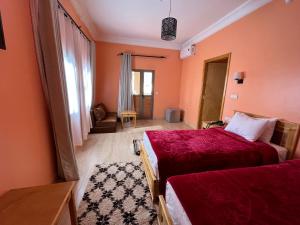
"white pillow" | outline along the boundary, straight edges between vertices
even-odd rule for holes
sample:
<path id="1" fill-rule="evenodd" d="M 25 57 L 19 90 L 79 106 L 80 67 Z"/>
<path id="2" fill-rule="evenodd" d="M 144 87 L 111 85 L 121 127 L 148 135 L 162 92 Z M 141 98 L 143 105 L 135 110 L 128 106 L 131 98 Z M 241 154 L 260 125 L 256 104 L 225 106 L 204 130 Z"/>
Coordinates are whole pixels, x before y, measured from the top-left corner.
<path id="1" fill-rule="evenodd" d="M 226 127 L 225 130 L 239 135 L 250 141 L 256 141 L 262 134 L 268 122 L 266 119 L 258 119 L 250 117 L 243 113 L 236 112 L 229 123 Z"/>
<path id="2" fill-rule="evenodd" d="M 276 124 L 278 119 L 276 118 L 272 118 L 268 119 L 264 118 L 260 118 L 267 121 L 267 125 L 266 125 L 265 129 L 262 134 L 259 138 L 258 140 L 268 143 L 270 143 L 271 139 L 273 135 Z"/>

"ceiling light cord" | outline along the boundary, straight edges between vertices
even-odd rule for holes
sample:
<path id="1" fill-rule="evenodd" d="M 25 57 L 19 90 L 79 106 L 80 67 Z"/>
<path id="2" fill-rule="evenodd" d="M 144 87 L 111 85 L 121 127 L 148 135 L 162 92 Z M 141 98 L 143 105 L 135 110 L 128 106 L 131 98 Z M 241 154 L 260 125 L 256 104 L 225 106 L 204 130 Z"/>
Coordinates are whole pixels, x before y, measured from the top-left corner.
<path id="1" fill-rule="evenodd" d="M 172 1 L 170 0 L 170 5 L 169 14 L 169 18 L 171 14 L 171 11 Z"/>

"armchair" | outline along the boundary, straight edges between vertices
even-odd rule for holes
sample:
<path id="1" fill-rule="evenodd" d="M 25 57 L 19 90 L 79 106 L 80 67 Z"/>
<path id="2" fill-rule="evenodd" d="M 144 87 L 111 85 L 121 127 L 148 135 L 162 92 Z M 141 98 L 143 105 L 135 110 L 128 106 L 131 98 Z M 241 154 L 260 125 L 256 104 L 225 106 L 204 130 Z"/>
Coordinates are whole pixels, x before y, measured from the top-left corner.
<path id="1" fill-rule="evenodd" d="M 112 133 L 116 132 L 117 128 L 117 113 L 115 112 L 107 112 L 107 110 L 104 104 L 102 103 L 99 104 L 93 107 L 93 108 L 91 111 L 91 116 L 93 128 L 92 126 L 90 133 Z"/>

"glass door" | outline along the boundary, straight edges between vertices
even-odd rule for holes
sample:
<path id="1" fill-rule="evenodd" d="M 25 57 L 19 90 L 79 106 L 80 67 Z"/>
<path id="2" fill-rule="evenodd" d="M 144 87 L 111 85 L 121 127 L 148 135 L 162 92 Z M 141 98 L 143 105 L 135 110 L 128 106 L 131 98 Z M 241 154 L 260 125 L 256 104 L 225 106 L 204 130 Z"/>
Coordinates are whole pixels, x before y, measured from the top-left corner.
<path id="1" fill-rule="evenodd" d="M 133 70 L 132 75 L 132 90 L 134 101 L 135 110 L 136 110 L 138 119 L 152 119 L 153 117 L 153 105 L 154 75 L 154 71 L 142 70 Z"/>

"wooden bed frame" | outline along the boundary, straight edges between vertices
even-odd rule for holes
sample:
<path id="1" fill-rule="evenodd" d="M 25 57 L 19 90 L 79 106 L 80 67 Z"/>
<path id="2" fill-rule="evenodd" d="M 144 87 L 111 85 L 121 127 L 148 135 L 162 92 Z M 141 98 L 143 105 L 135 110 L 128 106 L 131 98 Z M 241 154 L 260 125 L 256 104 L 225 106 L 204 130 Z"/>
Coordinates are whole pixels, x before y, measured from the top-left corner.
<path id="1" fill-rule="evenodd" d="M 146 180 L 147 180 L 153 202 L 155 202 L 159 199 L 156 198 L 159 196 L 159 181 L 156 177 L 154 173 L 151 165 L 146 151 L 143 144 L 142 144 L 140 153 L 142 164 L 143 164 L 146 176 Z"/>
<path id="2" fill-rule="evenodd" d="M 287 159 L 292 159 L 296 150 L 299 137 L 300 125 L 296 123 L 287 121 L 282 119 L 279 119 L 276 124 L 273 136 L 271 142 L 286 148 L 288 151 L 287 155 Z M 156 176 L 151 165 L 146 151 L 142 144 L 141 154 L 140 154 L 143 164 L 144 168 L 152 199 L 153 202 L 157 202 L 160 194 L 159 189 L 159 180 Z M 269 118 L 267 117 L 254 114 L 250 113 L 242 112 L 254 118 Z M 242 111 L 234 111 L 236 112 L 240 112 Z"/>
<path id="3" fill-rule="evenodd" d="M 158 220 L 158 224 L 161 225 L 173 225 L 173 223 L 172 219 L 169 214 L 168 210 L 166 206 L 166 203 L 163 196 L 161 195 L 159 195 L 159 205 Z"/>

